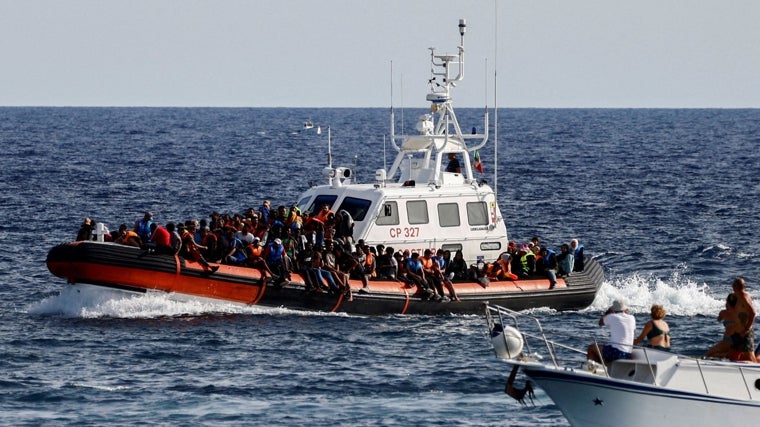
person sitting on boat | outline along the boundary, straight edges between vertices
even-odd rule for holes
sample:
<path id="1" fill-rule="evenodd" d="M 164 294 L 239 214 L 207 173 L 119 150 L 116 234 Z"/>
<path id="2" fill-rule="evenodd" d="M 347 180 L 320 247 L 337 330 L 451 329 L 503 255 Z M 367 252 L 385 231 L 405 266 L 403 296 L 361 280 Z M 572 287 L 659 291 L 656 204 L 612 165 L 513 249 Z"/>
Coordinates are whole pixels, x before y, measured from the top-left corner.
<path id="1" fill-rule="evenodd" d="M 343 245 L 337 243 L 334 244 L 333 253 L 335 254 L 336 262 L 340 271 L 347 273 L 350 278 L 358 279 L 362 281 L 364 293 L 368 292 L 368 279 L 364 271 L 364 267 L 357 257 L 348 251 Z"/>
<path id="2" fill-rule="evenodd" d="M 461 173 L 461 166 L 456 154 L 457 153 L 448 153 L 448 157 L 449 161 L 448 163 L 445 171 L 451 173 Z"/>
<path id="3" fill-rule="evenodd" d="M 646 347 L 664 351 L 670 351 L 671 343 L 670 344 L 669 325 L 664 320 L 666 313 L 662 305 L 654 305 L 650 308 L 651 319 L 644 326 L 639 336 L 634 341 L 634 345 L 640 345 L 646 338 L 647 342 Z"/>
<path id="4" fill-rule="evenodd" d="M 324 245 L 323 258 L 323 269 L 324 269 L 330 272 L 341 291 L 351 299 L 351 291 L 349 281 L 349 276 L 346 272 L 341 270 L 338 261 L 338 257 L 332 240 L 325 240 Z"/>
<path id="5" fill-rule="evenodd" d="M 427 282 L 429 288 L 433 289 L 436 293 L 432 299 L 439 300 L 445 296 L 443 288 L 443 277 L 439 270 L 437 273 L 435 267 L 436 262 L 433 260 L 432 251 L 429 249 L 425 249 L 422 256 L 418 259 L 422 264 L 425 279 Z"/>
<path id="6" fill-rule="evenodd" d="M 495 262 L 491 266 L 488 276 L 496 280 L 511 280 L 513 281 L 518 280 L 518 276 L 512 272 L 512 268 L 511 255 L 506 252 L 502 252 L 499 256 Z"/>
<path id="7" fill-rule="evenodd" d="M 298 236 L 300 233 L 303 227 L 301 212 L 297 205 L 295 205 L 290 208 L 285 223 L 288 228 L 293 232 L 294 236 Z"/>
<path id="8" fill-rule="evenodd" d="M 336 280 L 335 275 L 330 271 L 326 269 L 324 265 L 322 252 L 315 250 L 311 258 L 311 264 L 308 273 L 313 282 L 310 290 L 315 291 L 325 290 L 324 282 L 327 282 L 328 286 L 326 289 L 332 293 L 336 294 L 341 292 L 341 287 Z M 306 246 L 312 246 L 309 241 Z"/>
<path id="9" fill-rule="evenodd" d="M 252 219 L 251 223 L 253 228 L 255 227 L 253 232 L 254 236 L 259 238 L 261 241 L 266 242 L 273 238 L 269 235 L 269 228 L 266 223 L 260 220 L 255 221 Z"/>
<path id="10" fill-rule="evenodd" d="M 458 249 L 451 260 L 448 264 L 446 268 L 445 273 L 448 279 L 452 281 L 466 281 L 468 278 L 468 271 L 469 269 L 465 260 L 461 249 Z"/>
<path id="11" fill-rule="evenodd" d="M 225 232 L 226 242 L 226 252 L 223 258 L 223 262 L 226 264 L 235 265 L 241 265 L 245 263 L 247 259 L 247 254 L 245 248 L 245 246 L 241 240 L 235 237 L 236 232 L 234 228 L 228 225 Z"/>
<path id="12" fill-rule="evenodd" d="M 439 277 L 442 282 L 444 287 L 448 290 L 449 296 L 442 295 L 444 302 L 447 298 L 452 301 L 460 301 L 458 297 L 452 282 L 445 274 L 446 269 L 450 261 L 450 252 L 439 249 L 438 249 L 435 256 L 433 257 L 434 263 L 434 273 Z M 447 252 L 448 252 L 448 259 L 447 256 Z"/>
<path id="13" fill-rule="evenodd" d="M 560 253 L 557 257 L 558 266 L 557 271 L 557 275 L 560 277 L 564 277 L 569 275 L 573 271 L 574 263 L 574 257 L 572 253 L 568 244 L 562 244 Z"/>
<path id="14" fill-rule="evenodd" d="M 281 283 L 286 280 L 291 280 L 289 264 L 285 253 L 285 249 L 281 239 L 276 238 L 266 246 L 264 253 L 264 259 L 270 271 L 274 273 L 279 279 Z"/>
<path id="15" fill-rule="evenodd" d="M 77 234 L 76 241 L 84 241 L 93 240 L 94 225 L 90 218 L 85 218 L 83 221 Z"/>
<path id="16" fill-rule="evenodd" d="M 152 222 L 153 216 L 151 212 L 146 211 L 142 219 L 135 221 L 134 231 L 138 234 L 142 242 L 148 242 L 149 240 L 151 231 L 150 226 Z"/>
<path id="17" fill-rule="evenodd" d="M 236 238 L 240 240 L 245 245 L 250 245 L 254 240 L 256 238 L 255 235 L 250 232 L 250 226 L 248 222 L 243 222 L 239 231 L 235 235 Z"/>
<path id="18" fill-rule="evenodd" d="M 518 268 L 517 270 L 513 270 L 512 272 L 517 274 L 521 278 L 528 278 L 530 275 L 535 273 L 535 257 L 533 253 L 530 249 L 527 244 L 523 244 L 517 252 Z"/>
<path id="19" fill-rule="evenodd" d="M 570 248 L 573 252 L 574 259 L 573 270 L 575 272 L 582 272 L 584 269 L 584 249 L 583 245 L 579 243 L 578 239 L 572 239 L 570 243 Z"/>
<path id="20" fill-rule="evenodd" d="M 187 221 L 184 232 L 181 236 L 182 246 L 179 254 L 186 259 L 199 263 L 206 272 L 216 272 L 220 266 L 211 266 L 201 254 L 200 250 L 206 248 L 195 243 L 194 236 L 197 227 L 195 221 Z"/>
<path id="21" fill-rule="evenodd" d="M 153 222 L 150 226 L 151 228 L 150 239 L 147 245 L 149 249 L 159 254 L 173 255 L 177 253 L 171 245 L 171 236 L 169 232 L 165 227 Z"/>
<path id="22" fill-rule="evenodd" d="M 540 250 L 541 257 L 541 261 L 537 268 L 537 271 L 541 271 L 549 278 L 550 284 L 550 289 L 553 289 L 556 285 L 556 272 L 558 264 L 557 259 L 556 253 L 554 251 L 543 246 Z"/>
<path id="23" fill-rule="evenodd" d="M 729 354 L 731 350 L 732 338 L 735 334 L 741 334 L 743 327 L 739 321 L 736 310 L 737 298 L 735 294 L 731 293 L 726 297 L 725 309 L 721 310 L 718 315 L 717 320 L 723 323 L 724 329 L 723 339 L 708 349 L 705 355 L 706 357 L 729 358 Z"/>
<path id="24" fill-rule="evenodd" d="M 142 242 L 138 234 L 133 231 L 128 229 L 126 224 L 121 224 L 118 231 L 118 237 L 113 241 L 116 243 L 122 244 L 127 246 L 142 247 Z"/>
<path id="25" fill-rule="evenodd" d="M 361 279 L 363 284 L 363 290 L 368 292 L 369 288 L 369 280 L 377 276 L 376 267 L 376 262 L 377 256 L 373 252 L 372 248 L 369 245 L 363 244 L 360 249 L 364 256 L 361 263 L 362 271 L 362 275 Z"/>
<path id="26" fill-rule="evenodd" d="M 397 280 L 398 274 L 398 262 L 394 255 L 395 251 L 393 247 L 386 247 L 383 254 L 377 257 L 377 265 L 376 269 L 377 275 L 377 279 L 384 280 Z"/>
<path id="27" fill-rule="evenodd" d="M 271 208 L 271 204 L 269 200 L 264 200 L 258 210 L 259 217 L 259 221 L 264 223 L 265 225 L 269 224 Z"/>
<path id="28" fill-rule="evenodd" d="M 222 247 L 219 242 L 219 237 L 216 232 L 212 232 L 208 226 L 202 226 L 200 232 L 202 246 L 206 247 L 206 249 L 201 251 L 205 259 L 215 262 L 220 262 L 224 254 L 223 254 L 221 249 Z"/>
<path id="29" fill-rule="evenodd" d="M 609 326 L 610 330 L 610 344 L 604 344 L 600 349 L 597 343 L 589 345 L 587 352 L 588 359 L 600 363 L 610 363 L 619 359 L 630 359 L 633 345 L 636 324 L 634 316 L 628 313 L 628 309 L 623 301 L 619 299 L 614 301 L 612 306 L 605 312 L 599 320 L 599 326 Z"/>
<path id="30" fill-rule="evenodd" d="M 746 290 L 746 281 L 741 277 L 737 277 L 732 284 L 733 293 L 737 299 L 736 310 L 739 327 L 738 331 L 732 335 L 732 344 L 729 358 L 733 360 L 756 362 L 754 351 L 754 335 L 753 326 L 756 314 L 752 300 L 749 294 Z"/>
<path id="31" fill-rule="evenodd" d="M 424 300 L 432 298 L 436 295 L 435 291 L 430 288 L 426 279 L 422 263 L 419 258 L 419 253 L 413 251 L 410 255 L 408 249 L 403 252 L 405 257 L 404 264 L 405 277 L 410 285 L 417 286 L 419 296 L 420 295 Z"/>
<path id="32" fill-rule="evenodd" d="M 172 248 L 173 254 L 177 254 L 181 248 L 181 237 L 174 223 L 169 221 L 166 225 L 166 229 L 170 235 L 170 244 Z"/>
<path id="33" fill-rule="evenodd" d="M 246 258 L 242 263 L 246 266 L 258 269 L 262 278 L 273 277 L 274 275 L 264 260 L 264 243 L 257 238 L 256 237 L 252 243 L 247 245 L 243 242 L 245 246 Z"/>
<path id="34" fill-rule="evenodd" d="M 334 239 L 346 245 L 350 245 L 354 243 L 353 233 L 354 231 L 354 221 L 350 214 L 345 210 L 341 209 L 334 217 Z M 326 222 L 330 223 L 330 218 L 328 218 Z"/>
<path id="35" fill-rule="evenodd" d="M 320 209 L 320 211 L 313 215 L 313 219 L 319 221 L 323 224 L 327 224 L 328 220 L 334 219 L 334 213 L 330 209 L 330 204 L 324 203 Z"/>

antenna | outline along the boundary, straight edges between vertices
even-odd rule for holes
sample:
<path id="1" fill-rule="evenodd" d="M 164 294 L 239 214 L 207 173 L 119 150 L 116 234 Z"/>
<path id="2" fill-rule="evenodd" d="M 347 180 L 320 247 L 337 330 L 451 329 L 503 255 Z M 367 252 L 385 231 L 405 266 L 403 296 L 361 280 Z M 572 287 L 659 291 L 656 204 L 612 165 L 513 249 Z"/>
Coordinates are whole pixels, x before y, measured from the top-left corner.
<path id="1" fill-rule="evenodd" d="M 494 0 L 494 81 L 494 167 L 493 165 L 494 173 L 494 184 L 493 188 L 494 192 L 494 196 L 498 204 L 498 181 L 497 177 L 498 165 L 498 113 L 497 80 L 498 47 L 498 1 Z"/>

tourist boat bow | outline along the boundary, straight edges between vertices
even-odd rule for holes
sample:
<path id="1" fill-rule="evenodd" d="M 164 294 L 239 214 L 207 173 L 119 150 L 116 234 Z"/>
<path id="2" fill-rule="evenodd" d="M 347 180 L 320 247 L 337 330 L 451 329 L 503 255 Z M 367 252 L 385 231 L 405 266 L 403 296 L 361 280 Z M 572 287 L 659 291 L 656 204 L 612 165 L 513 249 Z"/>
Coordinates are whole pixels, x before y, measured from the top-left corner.
<path id="1" fill-rule="evenodd" d="M 606 365 L 587 361 L 585 349 L 548 339 L 537 318 L 488 303 L 484 309 L 491 343 L 498 357 L 514 368 L 519 368 L 546 392 L 573 426 L 593 427 L 660 426 L 699 426 L 742 425 L 760 417 L 760 364 L 738 363 L 694 358 L 647 348 L 634 348 L 632 359 L 618 360 Z"/>
<path id="2" fill-rule="evenodd" d="M 353 240 L 422 254 L 425 249 L 461 250 L 468 265 L 495 261 L 508 247 L 507 229 L 497 202 L 497 195 L 485 180 L 476 178 L 472 161 L 488 142 L 488 113 L 484 114 L 483 133 L 463 133 L 453 108 L 451 91 L 464 75 L 464 47 L 465 21 L 459 23 L 461 41 L 457 54 L 438 54 L 431 48 L 431 74 L 427 99 L 431 104 L 430 113 L 419 117 L 416 135 L 395 135 L 395 117 L 391 111 L 391 142 L 397 154 L 390 168 L 376 170 L 374 183 L 356 183 L 351 168 L 333 167 L 330 154 L 323 172 L 328 184 L 310 187 L 298 198 L 297 205 L 302 212 L 317 212 L 324 205 L 353 222 Z M 305 280 L 295 271 L 287 284 L 271 283 L 260 278 L 258 269 L 223 264 L 213 275 L 205 272 L 198 264 L 176 256 L 152 254 L 140 249 L 100 241 L 85 241 L 58 245 L 50 251 L 47 261 L 49 271 L 73 284 L 87 284 L 141 292 L 156 291 L 219 299 L 241 303 L 368 314 L 403 313 L 437 314 L 442 313 L 478 313 L 486 300 L 515 309 L 549 307 L 559 310 L 582 309 L 591 304 L 604 278 L 601 266 L 592 259 L 586 259 L 584 270 L 559 279 L 554 290 L 544 275 L 514 280 L 492 281 L 487 287 L 473 280 L 453 284 L 461 301 L 446 303 L 422 300 L 410 287 L 399 281 L 371 280 L 369 293 L 354 293 L 353 302 L 336 295 L 305 293 Z M 359 280 L 351 280 L 351 288 L 357 292 L 362 286 Z M 447 168 L 449 158 L 455 158 L 460 167 Z"/>

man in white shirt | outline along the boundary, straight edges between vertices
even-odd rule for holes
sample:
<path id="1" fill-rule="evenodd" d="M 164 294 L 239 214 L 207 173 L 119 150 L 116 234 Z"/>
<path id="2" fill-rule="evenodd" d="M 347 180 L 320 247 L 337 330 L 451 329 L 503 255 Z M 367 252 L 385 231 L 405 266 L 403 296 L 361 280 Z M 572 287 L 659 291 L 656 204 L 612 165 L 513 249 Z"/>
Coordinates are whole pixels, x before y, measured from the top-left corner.
<path id="1" fill-rule="evenodd" d="M 602 316 L 599 321 L 600 326 L 609 326 L 610 330 L 610 344 L 606 344 L 598 348 L 596 344 L 592 344 L 588 347 L 587 354 L 588 359 L 598 362 L 610 363 L 615 360 L 622 359 L 630 359 L 635 333 L 635 329 L 636 325 L 634 316 L 629 313 L 624 301 L 620 300 L 615 300 L 612 305 Z"/>

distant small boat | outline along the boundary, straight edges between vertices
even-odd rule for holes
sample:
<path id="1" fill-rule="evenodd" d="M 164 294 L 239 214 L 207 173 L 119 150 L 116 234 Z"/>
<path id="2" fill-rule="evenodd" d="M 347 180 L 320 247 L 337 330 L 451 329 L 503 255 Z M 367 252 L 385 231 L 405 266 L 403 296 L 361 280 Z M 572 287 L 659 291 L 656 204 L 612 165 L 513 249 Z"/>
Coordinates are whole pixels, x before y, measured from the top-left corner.
<path id="1" fill-rule="evenodd" d="M 314 127 L 313 122 L 309 121 L 305 121 L 307 122 L 304 122 L 303 127 L 304 130 L 312 129 Z"/>
<path id="2" fill-rule="evenodd" d="M 699 359 L 648 348 L 633 348 L 632 358 L 617 360 L 605 365 L 586 360 L 586 348 L 579 348 L 548 339 L 537 318 L 488 303 L 485 312 L 492 345 L 497 356 L 512 366 L 511 382 L 519 368 L 548 395 L 573 426 L 645 427 L 656 426 L 728 426 L 741 425 L 760 418 L 760 364 L 753 364 Z M 519 392 L 509 395 L 520 400 L 525 389 L 512 389 Z M 563 331 L 556 331 L 555 336 L 561 336 Z"/>

